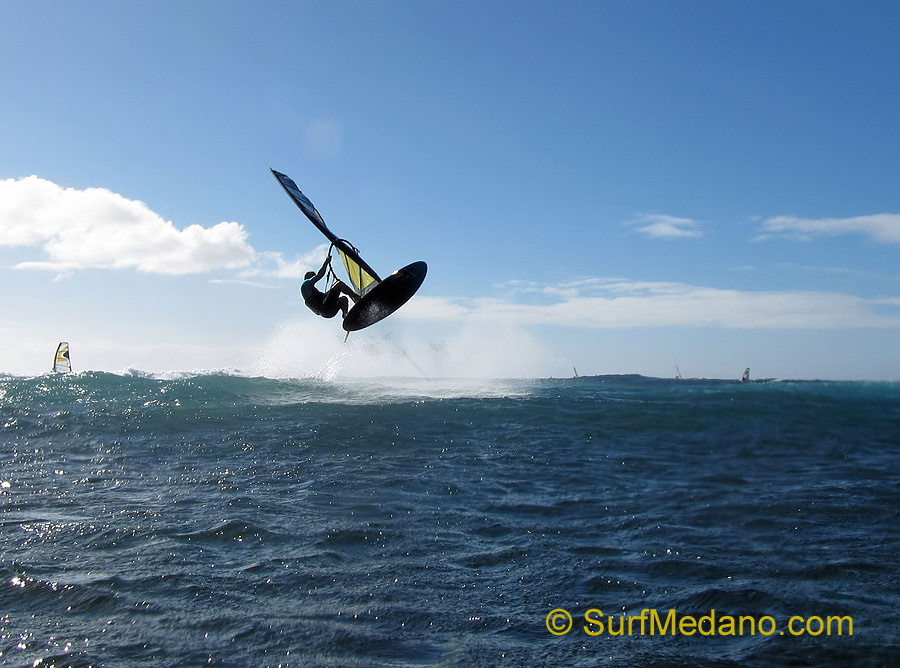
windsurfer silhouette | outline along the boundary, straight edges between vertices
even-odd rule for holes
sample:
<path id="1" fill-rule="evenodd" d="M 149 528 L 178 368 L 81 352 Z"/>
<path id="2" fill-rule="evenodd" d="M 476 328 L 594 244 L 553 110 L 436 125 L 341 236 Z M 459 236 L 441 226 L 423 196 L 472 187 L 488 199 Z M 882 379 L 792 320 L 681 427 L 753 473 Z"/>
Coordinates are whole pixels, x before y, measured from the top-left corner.
<path id="1" fill-rule="evenodd" d="M 305 303 L 314 313 L 325 318 L 333 318 L 340 309 L 343 318 L 349 310 L 348 295 L 354 303 L 360 299 L 358 295 L 343 282 L 338 280 L 325 294 L 314 285 L 325 275 L 331 261 L 330 253 L 317 273 L 310 271 L 306 273 L 300 289 Z"/>

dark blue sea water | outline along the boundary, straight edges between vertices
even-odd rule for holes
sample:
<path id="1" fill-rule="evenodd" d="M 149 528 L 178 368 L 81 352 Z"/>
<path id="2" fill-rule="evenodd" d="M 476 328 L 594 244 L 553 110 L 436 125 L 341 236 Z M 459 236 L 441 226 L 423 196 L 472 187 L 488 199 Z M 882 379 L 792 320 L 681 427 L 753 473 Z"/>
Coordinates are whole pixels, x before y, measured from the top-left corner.
<path id="1" fill-rule="evenodd" d="M 65 377 L 0 377 L 0 664 L 12 666 L 796 666 L 898 666 L 900 657 L 900 384 L 879 383 L 674 381 L 631 377 L 471 382 L 386 380 L 333 382 L 212 375 L 166 379 L 87 373 Z M 613 635 L 645 608 L 677 620 L 730 616 L 760 621 L 754 632 L 702 634 L 642 632 L 637 618 L 630 634 Z M 574 617 L 570 633 L 554 636 L 547 625 L 548 612 L 562 608 Z M 583 620 L 592 607 L 603 613 L 604 627 Z M 829 617 L 844 617 L 842 629 L 823 630 Z"/>

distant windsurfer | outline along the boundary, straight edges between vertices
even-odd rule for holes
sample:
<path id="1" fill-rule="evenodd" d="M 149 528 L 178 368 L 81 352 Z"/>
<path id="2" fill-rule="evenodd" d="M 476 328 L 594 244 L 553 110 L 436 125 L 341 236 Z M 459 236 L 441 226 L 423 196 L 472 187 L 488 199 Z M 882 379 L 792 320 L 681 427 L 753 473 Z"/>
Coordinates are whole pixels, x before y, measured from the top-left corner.
<path id="1" fill-rule="evenodd" d="M 301 285 L 300 291 L 308 308 L 318 315 L 327 318 L 332 318 L 340 311 L 344 318 L 349 309 L 348 295 L 354 303 L 360 299 L 358 295 L 343 282 L 339 280 L 325 293 L 319 290 L 315 285 L 325 274 L 331 262 L 331 256 L 329 254 L 318 273 L 310 271 L 305 274 L 305 279 Z"/>
<path id="2" fill-rule="evenodd" d="M 748 382 L 750 379 L 750 368 L 748 367 L 743 374 L 741 380 L 741 382 Z"/>

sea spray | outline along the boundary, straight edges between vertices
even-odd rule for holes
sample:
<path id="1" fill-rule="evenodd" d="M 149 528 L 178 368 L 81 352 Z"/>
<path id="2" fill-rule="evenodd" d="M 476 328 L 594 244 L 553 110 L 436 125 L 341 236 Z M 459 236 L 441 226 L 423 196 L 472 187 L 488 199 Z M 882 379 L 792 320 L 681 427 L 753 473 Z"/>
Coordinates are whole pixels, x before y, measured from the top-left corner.
<path id="1" fill-rule="evenodd" d="M 381 323 L 361 332 L 355 332 L 344 342 L 344 331 L 336 327 L 336 321 L 299 317 L 282 323 L 262 346 L 257 358 L 246 371 L 251 374 L 274 378 L 318 378 L 322 379 L 407 376 L 430 378 L 496 378 L 550 376 L 562 363 L 547 352 L 543 345 L 523 329 L 490 327 L 485 324 L 473 323 L 464 326 L 452 325 L 425 338 L 411 337 L 406 334 L 403 323 Z"/>

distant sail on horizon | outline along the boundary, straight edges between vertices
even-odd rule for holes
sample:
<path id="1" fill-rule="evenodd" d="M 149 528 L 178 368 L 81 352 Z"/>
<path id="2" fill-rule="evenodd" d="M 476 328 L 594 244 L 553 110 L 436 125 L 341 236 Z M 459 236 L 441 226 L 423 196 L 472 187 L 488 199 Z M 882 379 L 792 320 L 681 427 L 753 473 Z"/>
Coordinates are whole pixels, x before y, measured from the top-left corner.
<path id="1" fill-rule="evenodd" d="M 53 366 L 53 372 L 63 374 L 72 372 L 72 368 L 70 358 L 69 346 L 68 342 L 60 342 L 55 354 Z"/>

